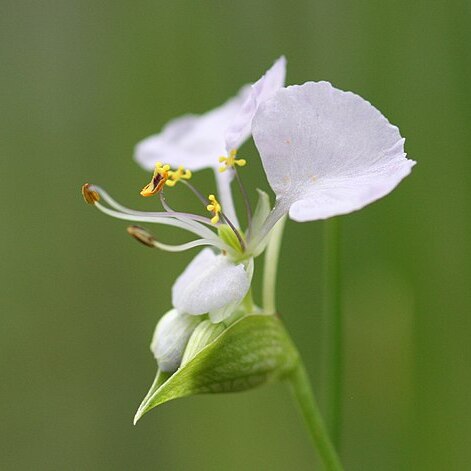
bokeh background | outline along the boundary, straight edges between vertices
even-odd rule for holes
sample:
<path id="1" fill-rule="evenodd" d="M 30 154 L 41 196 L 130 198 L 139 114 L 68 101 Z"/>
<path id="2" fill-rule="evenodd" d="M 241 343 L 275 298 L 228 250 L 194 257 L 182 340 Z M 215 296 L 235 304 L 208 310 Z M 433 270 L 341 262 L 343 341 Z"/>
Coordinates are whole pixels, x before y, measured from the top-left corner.
<path id="1" fill-rule="evenodd" d="M 2 230 L 0 234 L 1 271 L 0 326 L 0 469 L 5 470 L 309 470 L 316 466 L 315 454 L 287 389 L 283 383 L 236 395 L 195 397 L 172 402 L 152 412 L 133 428 L 132 417 L 155 374 L 155 363 L 147 347 L 157 318 L 170 307 L 170 285 L 194 254 L 170 255 L 142 247 L 127 236 L 125 223 L 108 218 L 83 203 L 79 187 L 86 181 L 100 183 L 128 206 L 151 209 L 156 202 L 139 200 L 138 191 L 149 178 L 131 159 L 135 142 L 158 130 L 168 119 L 187 112 L 202 112 L 224 101 L 243 84 L 255 80 L 281 53 L 288 57 L 288 83 L 327 79 L 340 88 L 356 91 L 377 106 L 407 136 L 407 152 L 420 163 L 394 193 L 360 212 L 343 217 L 343 293 L 346 353 L 342 455 L 348 470 L 462 470 L 470 468 L 471 396 L 471 300 L 470 296 L 471 124 L 470 76 L 471 8 L 466 1 L 266 1 L 43 1 L 3 0 L 0 7 L 1 80 L 0 147 Z M 283 247 L 279 285 L 279 308 L 305 359 L 315 388 L 322 399 L 321 356 L 322 222 L 299 224 L 289 222 Z M 243 176 L 254 187 L 268 188 L 251 142 L 242 149 L 250 163 Z M 174 206 L 186 206 L 188 194 L 182 188 L 171 195 Z M 157 229 L 160 240 L 181 240 L 172 229 Z M 202 173 L 195 183 L 212 190 L 211 173 Z"/>

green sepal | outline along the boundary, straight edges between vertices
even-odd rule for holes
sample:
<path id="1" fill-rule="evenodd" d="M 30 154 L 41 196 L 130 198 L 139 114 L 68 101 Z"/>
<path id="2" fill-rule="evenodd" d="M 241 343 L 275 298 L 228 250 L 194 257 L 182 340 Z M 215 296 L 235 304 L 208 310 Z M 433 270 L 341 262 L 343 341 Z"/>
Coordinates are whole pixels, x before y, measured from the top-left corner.
<path id="1" fill-rule="evenodd" d="M 252 229 L 251 227 L 252 234 L 258 234 L 261 230 L 271 210 L 270 200 L 267 193 L 257 188 L 258 196 L 258 200 L 256 208 L 253 216 L 252 223 Z M 257 245 L 254 249 L 252 255 L 256 257 L 262 253 L 265 249 L 269 241 L 269 237 L 267 237 Z"/>
<path id="2" fill-rule="evenodd" d="M 162 373 L 158 372 L 157 377 L 139 408 L 134 419 L 134 424 L 146 413 L 154 407 L 174 399 L 204 393 L 220 393 L 244 391 L 266 383 L 273 382 L 284 378 L 292 372 L 299 362 L 298 353 L 281 322 L 277 317 L 269 315 L 248 315 L 237 321 L 224 331 L 175 373 L 162 382 Z"/>
<path id="3" fill-rule="evenodd" d="M 235 250 L 235 252 L 239 254 L 243 252 L 240 242 L 235 234 L 233 230 L 230 226 L 225 224 L 218 225 L 218 235 L 220 239 L 224 242 L 230 247 Z"/>

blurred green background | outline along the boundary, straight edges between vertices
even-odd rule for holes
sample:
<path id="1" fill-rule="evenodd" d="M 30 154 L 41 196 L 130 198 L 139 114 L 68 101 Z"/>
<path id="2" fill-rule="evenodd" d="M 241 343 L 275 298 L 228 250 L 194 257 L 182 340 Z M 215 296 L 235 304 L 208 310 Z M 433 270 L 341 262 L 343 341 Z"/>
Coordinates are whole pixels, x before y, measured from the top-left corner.
<path id="1" fill-rule="evenodd" d="M 79 187 L 86 181 L 99 183 L 128 206 L 152 209 L 154 201 L 141 201 L 137 192 L 149 178 L 131 159 L 134 143 L 158 130 L 169 119 L 186 112 L 202 112 L 224 101 L 243 84 L 255 80 L 281 53 L 288 57 L 288 84 L 324 79 L 343 89 L 354 90 L 376 105 L 406 135 L 408 155 L 420 163 L 393 194 L 360 212 L 343 217 L 345 343 L 346 355 L 342 457 L 348 470 L 461 470 L 470 468 L 471 396 L 471 302 L 469 291 L 471 276 L 471 196 L 470 3 L 457 1 L 182 1 L 2 1 L 0 8 L 1 70 L 1 249 L 0 384 L 0 469 L 5 470 L 265 470 L 312 469 L 316 462 L 303 424 L 285 386 L 280 384 L 237 395 L 195 397 L 170 403 L 152 412 L 134 428 L 132 416 L 152 380 L 156 366 L 147 346 L 157 319 L 169 308 L 171 283 L 195 253 L 174 255 L 148 250 L 129 239 L 122 222 L 105 217 L 83 203 Z M 321 353 L 322 223 L 288 223 L 279 278 L 279 310 L 305 358 L 316 391 L 322 396 Z M 268 188 L 251 142 L 242 148 L 251 165 L 243 176 L 254 185 Z M 184 190 L 172 192 L 172 204 L 181 208 L 188 195 Z M 181 236 L 170 229 L 157 229 L 160 240 L 171 241 Z M 210 172 L 196 178 L 198 186 L 213 189 Z"/>

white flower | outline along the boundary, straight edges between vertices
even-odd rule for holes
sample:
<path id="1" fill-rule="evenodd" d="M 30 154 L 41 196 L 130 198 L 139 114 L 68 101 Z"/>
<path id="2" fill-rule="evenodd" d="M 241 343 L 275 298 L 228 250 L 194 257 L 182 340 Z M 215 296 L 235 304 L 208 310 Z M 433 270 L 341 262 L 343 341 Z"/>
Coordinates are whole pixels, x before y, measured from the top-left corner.
<path id="1" fill-rule="evenodd" d="M 151 350 L 158 363 L 160 371 L 172 373 L 177 370 L 181 363 L 186 346 L 191 335 L 201 320 L 199 317 L 192 316 L 178 312 L 176 309 L 172 309 L 163 316 L 157 324 L 151 344 Z"/>
<path id="2" fill-rule="evenodd" d="M 157 158 L 174 164 L 177 169 L 172 170 L 169 164 L 157 163 L 151 181 L 140 194 L 147 196 L 158 194 L 164 210 L 159 212 L 141 212 L 124 207 L 95 185 L 84 185 L 83 192 L 86 201 L 106 213 L 123 220 L 171 225 L 196 235 L 196 239 L 181 245 L 168 245 L 158 241 L 143 228 L 136 226 L 128 228 L 129 233 L 147 246 L 175 252 L 202 246 L 211 246 L 199 253 L 177 280 L 172 291 L 173 305 L 180 314 L 195 316 L 208 314 L 212 322 L 221 322 L 231 315 L 249 294 L 253 270 L 253 258 L 263 252 L 273 227 L 286 214 L 296 221 L 308 221 L 327 218 L 355 211 L 384 196 L 394 189 L 403 178 L 409 174 L 415 162 L 406 158 L 403 139 L 398 130 L 371 104 L 353 93 L 340 91 L 326 82 L 309 82 L 302 85 L 279 89 L 284 80 L 285 61 L 282 57 L 260 80 L 221 107 L 202 116 L 181 118 L 169 124 L 162 133 L 138 144 L 137 159 L 149 169 Z M 252 133 L 261 157 L 268 181 L 276 196 L 275 207 L 270 211 L 269 196 L 259 191 L 259 202 L 253 214 L 242 181 L 238 181 L 247 212 L 248 227 L 244 232 L 238 228 L 236 215 L 229 217 L 223 201 L 221 205 L 215 195 L 204 196 L 188 182 L 192 173 L 182 165 L 195 169 L 219 166 L 217 154 L 228 153 L 222 159 L 228 170 L 223 175 L 233 172 L 232 167 L 236 164 L 235 149 Z M 163 193 L 167 187 L 173 188 L 179 182 L 188 186 L 211 214 L 210 218 L 201 215 L 175 211 L 170 208 Z M 232 196 L 229 184 L 225 189 L 232 204 Z M 100 197 L 108 204 L 102 205 Z"/>
<path id="3" fill-rule="evenodd" d="M 225 255 L 216 255 L 208 248 L 201 251 L 186 268 L 176 281 L 172 289 L 172 303 L 179 312 L 195 315 L 208 313 L 212 322 L 220 322 L 230 315 L 241 302 L 249 290 L 252 276 L 252 265 L 250 261 L 247 269 L 242 263 L 234 264 Z"/>
<path id="4" fill-rule="evenodd" d="M 146 170 L 152 171 L 157 162 L 165 162 L 174 167 L 183 166 L 191 171 L 195 171 L 207 168 L 213 168 L 216 173 L 219 194 L 226 213 L 233 223 L 238 226 L 230 190 L 230 182 L 232 178 L 232 171 L 221 173 L 217 171 L 221 165 L 218 158 L 226 155 L 230 157 L 250 136 L 252 119 L 260 103 L 269 98 L 284 84 L 286 69 L 286 61 L 285 57 L 280 57 L 268 71 L 255 84 L 244 86 L 237 95 L 213 110 L 201 115 L 186 115 L 172 120 L 157 134 L 149 137 L 138 143 L 135 149 L 135 159 Z"/>
<path id="5" fill-rule="evenodd" d="M 348 213 L 359 209 L 391 192 L 405 176 L 409 174 L 415 162 L 406 158 L 403 139 L 397 127 L 391 125 L 385 117 L 367 101 L 355 94 L 339 90 L 326 82 L 309 82 L 299 86 L 291 86 L 280 90 L 270 99 L 261 104 L 254 117 L 252 131 L 255 143 L 259 151 L 268 180 L 276 196 L 276 205 L 262 232 L 266 233 L 282 215 L 288 212 L 291 219 L 298 221 L 311 221 Z"/>

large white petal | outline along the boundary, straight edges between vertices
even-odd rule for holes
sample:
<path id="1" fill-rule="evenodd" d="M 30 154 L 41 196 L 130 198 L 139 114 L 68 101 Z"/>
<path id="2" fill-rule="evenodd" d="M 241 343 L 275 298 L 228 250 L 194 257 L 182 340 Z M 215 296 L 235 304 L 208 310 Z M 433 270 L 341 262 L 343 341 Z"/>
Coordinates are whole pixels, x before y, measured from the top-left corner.
<path id="1" fill-rule="evenodd" d="M 327 218 L 359 209 L 390 192 L 410 171 L 415 162 L 406 158 L 404 151 L 404 139 L 400 136 L 398 128 L 390 124 L 386 118 L 367 101 L 355 94 L 336 89 L 326 82 L 308 82 L 303 85 L 288 87 L 277 92 L 274 97 L 261 105 L 254 118 L 252 131 L 268 180 L 279 200 L 290 207 L 289 214 L 292 219 L 303 221 Z"/>
<path id="2" fill-rule="evenodd" d="M 250 136 L 250 130 L 252 119 L 259 104 L 273 95 L 284 83 L 286 63 L 285 57 L 281 57 L 255 84 L 244 86 L 235 97 L 231 98 L 219 107 L 201 115 L 190 114 L 172 120 L 157 134 L 151 136 L 138 143 L 135 149 L 135 159 L 146 170 L 153 171 L 156 162 L 169 163 L 173 168 L 182 165 L 191 170 L 196 171 L 205 168 L 219 168 L 218 156 L 226 155 L 226 146 L 230 150 L 237 148 Z M 228 147 L 226 137 L 232 145 Z"/>
<path id="3" fill-rule="evenodd" d="M 228 154 L 232 149 L 237 149 L 251 136 L 251 127 L 253 118 L 260 104 L 264 101 L 272 97 L 274 93 L 284 86 L 286 73 L 286 58 L 282 55 L 265 74 L 256 82 L 251 87 L 251 92 L 237 115 L 227 130 L 225 137 L 226 141 L 226 150 Z"/>
<path id="4" fill-rule="evenodd" d="M 172 373 L 177 370 L 180 365 L 186 346 L 191 335 L 196 327 L 200 323 L 200 318 L 180 313 L 176 309 L 172 309 L 163 316 L 159 321 L 156 327 L 151 344 L 151 350 L 158 363 L 160 370 L 164 372 L 168 372 Z"/>
<path id="5" fill-rule="evenodd" d="M 247 85 L 240 90 L 238 95 L 232 98 L 219 107 L 201 115 L 186 115 L 172 120 L 157 134 L 149 137 L 138 143 L 135 149 L 135 160 L 144 168 L 150 171 L 154 169 L 156 162 L 168 163 L 173 167 L 183 166 L 191 170 L 196 171 L 205 168 L 215 168 L 219 167 L 218 157 L 225 154 L 225 141 L 224 136 L 227 129 L 244 104 L 251 92 L 251 87 Z"/>
<path id="6" fill-rule="evenodd" d="M 172 300 L 174 307 L 181 312 L 196 315 L 219 312 L 228 305 L 235 306 L 240 303 L 248 291 L 250 284 L 250 275 L 245 269 L 243 264 L 235 265 L 224 255 L 215 255 L 210 248 L 201 251 L 192 261 L 176 281 L 172 289 Z"/>

